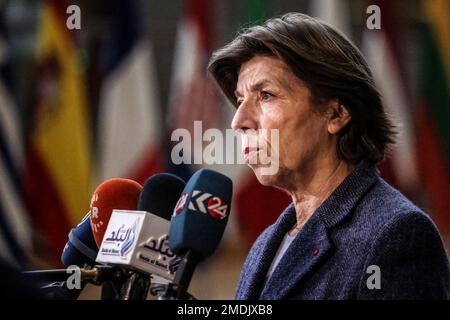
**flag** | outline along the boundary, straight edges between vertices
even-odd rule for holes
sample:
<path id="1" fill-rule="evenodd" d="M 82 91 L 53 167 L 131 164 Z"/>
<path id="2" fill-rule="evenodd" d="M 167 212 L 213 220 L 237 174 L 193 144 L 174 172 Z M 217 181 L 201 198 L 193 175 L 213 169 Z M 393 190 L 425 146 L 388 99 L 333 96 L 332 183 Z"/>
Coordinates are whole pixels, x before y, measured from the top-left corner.
<path id="1" fill-rule="evenodd" d="M 392 119 L 397 128 L 398 133 L 395 145 L 391 147 L 384 162 L 380 166 L 382 174 L 391 184 L 406 194 L 413 197 L 418 195 L 419 183 L 417 161 L 416 129 L 414 122 L 414 109 L 407 93 L 408 84 L 405 78 L 401 63 L 401 55 L 396 45 L 401 43 L 400 32 L 396 23 L 398 16 L 392 3 L 378 1 L 382 14 L 382 30 L 365 30 L 363 34 L 362 49 L 373 74 L 375 82 L 381 94 L 385 110 Z"/>
<path id="2" fill-rule="evenodd" d="M 19 267 L 25 267 L 27 263 L 27 251 L 31 250 L 31 227 L 23 201 L 22 192 L 21 176 L 24 162 L 24 153 L 23 128 L 18 109 L 13 93 L 11 75 L 12 77 L 11 49 L 6 36 L 4 28 L 2 23 L 0 23 L 0 255 L 1 259 Z"/>
<path id="3" fill-rule="evenodd" d="M 66 10 L 68 2 L 56 1 L 44 1 L 41 6 L 38 36 L 37 55 L 38 75 L 37 73 L 35 102 L 29 113 L 28 121 L 30 130 L 27 134 L 26 160 L 24 176 L 25 193 L 29 212 L 48 248 L 54 262 L 59 264 L 60 256 L 67 239 L 68 232 L 72 226 L 78 224 L 89 208 L 91 185 L 91 141 L 89 117 L 86 101 L 83 63 L 80 57 L 80 49 L 77 44 L 75 31 L 70 31 L 66 26 Z"/>
<path id="4" fill-rule="evenodd" d="M 158 98 L 158 89 L 155 77 L 155 68 L 153 58 L 152 48 L 149 37 L 143 33 L 141 16 L 137 0 L 124 2 L 116 0 L 108 3 L 112 20 L 105 39 L 102 53 L 105 65 L 99 96 L 99 108 L 97 118 L 98 129 L 97 136 L 97 183 L 113 177 L 120 177 L 133 179 L 141 184 L 150 176 L 165 168 L 165 158 L 162 151 L 162 118 Z"/>
<path id="5" fill-rule="evenodd" d="M 393 34 L 387 36 L 385 30 L 370 30 L 366 29 L 363 33 L 362 48 L 372 72 L 377 86 L 380 91 L 386 111 L 395 122 L 400 124 L 400 131 L 396 145 L 392 147 L 385 159 L 379 166 L 382 176 L 393 185 L 408 194 L 413 194 L 417 187 L 417 172 L 413 121 L 406 94 L 406 85 L 403 81 L 392 45 Z M 348 1 L 317 0 L 311 4 L 311 14 L 320 18 L 342 31 L 348 38 L 352 39 L 351 27 L 351 20 Z M 385 21 L 392 21 L 393 7 L 383 6 L 382 15 L 383 27 L 388 23 L 392 30 L 392 23 Z M 384 3 L 376 2 L 380 5 Z"/>
<path id="6" fill-rule="evenodd" d="M 171 160 L 172 171 L 186 179 L 196 170 L 204 166 L 203 151 L 206 144 L 202 141 L 203 132 L 211 128 L 223 129 L 225 124 L 221 102 L 211 80 L 207 75 L 207 64 L 212 52 L 214 38 L 214 13 L 210 1 L 204 0 L 188 0 L 184 2 L 183 15 L 177 28 L 175 44 L 167 122 L 167 126 L 170 133 L 177 129 L 185 129 L 190 133 L 192 150 L 183 150 L 183 156 L 184 163 L 180 165 L 174 165 Z M 193 129 L 195 121 L 197 125 L 197 130 Z M 194 138 L 198 139 L 199 143 L 194 143 Z M 175 146 L 176 141 L 171 146 Z"/>
<path id="7" fill-rule="evenodd" d="M 444 237 L 450 244 L 450 128 L 449 124 L 450 114 L 450 70 L 449 66 L 450 42 L 450 6 L 447 0 L 425 0 L 421 2 L 425 20 L 421 23 L 417 45 L 419 68 L 417 75 L 418 84 L 414 91 L 417 93 L 415 98 L 417 111 L 416 116 L 418 160 L 419 174 L 424 190 L 425 201 L 424 206 L 427 211 L 431 213 Z"/>
<path id="8" fill-rule="evenodd" d="M 412 68 L 404 64 L 407 60 L 404 54 L 405 39 L 401 38 L 399 10 L 389 1 L 377 1 L 382 13 L 382 30 L 365 30 L 363 38 L 363 50 L 374 74 L 374 78 L 381 93 L 387 111 L 399 125 L 397 141 L 380 167 L 383 175 L 386 179 L 432 216 L 443 236 L 448 238 L 450 222 L 449 212 L 450 204 L 448 197 L 450 192 L 449 147 L 448 120 L 450 116 L 449 107 L 449 89 L 444 56 L 448 46 L 448 29 L 448 7 L 446 12 L 445 1 L 422 1 L 425 8 L 424 13 L 429 19 L 421 23 L 417 36 L 421 40 L 411 52 L 419 53 L 413 57 L 418 70 L 414 73 L 418 79 L 414 81 L 406 76 L 406 68 Z M 406 89 L 413 83 L 418 83 L 412 91 L 414 96 L 408 96 Z"/>

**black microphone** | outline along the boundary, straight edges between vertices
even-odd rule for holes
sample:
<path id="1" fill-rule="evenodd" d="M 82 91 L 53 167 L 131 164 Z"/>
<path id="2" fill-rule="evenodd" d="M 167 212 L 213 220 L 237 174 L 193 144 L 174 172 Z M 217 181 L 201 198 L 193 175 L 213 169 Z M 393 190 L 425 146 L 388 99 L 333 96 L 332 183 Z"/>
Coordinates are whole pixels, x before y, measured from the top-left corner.
<path id="1" fill-rule="evenodd" d="M 152 176 L 145 182 L 142 190 L 139 196 L 137 207 L 139 211 L 145 211 L 156 215 L 168 221 L 170 221 L 173 210 L 186 184 L 182 179 L 175 175 L 167 173 L 159 173 Z"/>
<path id="2" fill-rule="evenodd" d="M 152 176 L 145 182 L 138 200 L 138 210 L 149 212 L 169 221 L 173 210 L 186 183 L 180 178 L 175 175 L 167 173 L 160 173 Z M 150 285 L 150 276 L 142 273 L 136 273 L 126 285 L 127 287 L 125 292 L 131 300 L 143 300 L 147 295 Z"/>
<path id="3" fill-rule="evenodd" d="M 208 169 L 201 169 L 194 174 L 186 185 L 173 212 L 169 232 L 169 246 L 171 251 L 182 258 L 180 265 L 174 279 L 172 287 L 167 290 L 164 298 L 173 298 L 174 293 L 177 299 L 186 299 L 189 285 L 195 268 L 199 262 L 213 254 L 221 241 L 229 216 L 232 197 L 232 180 L 222 174 Z"/>

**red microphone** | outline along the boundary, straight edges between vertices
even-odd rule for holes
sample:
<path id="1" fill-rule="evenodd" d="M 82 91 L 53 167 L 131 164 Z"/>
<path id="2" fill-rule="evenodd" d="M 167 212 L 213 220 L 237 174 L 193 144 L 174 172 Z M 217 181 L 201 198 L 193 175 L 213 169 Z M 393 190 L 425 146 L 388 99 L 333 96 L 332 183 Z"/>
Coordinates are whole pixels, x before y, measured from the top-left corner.
<path id="1" fill-rule="evenodd" d="M 90 207 L 90 219 L 93 235 L 98 248 L 100 247 L 108 224 L 111 216 L 114 209 L 127 210 L 136 210 L 138 202 L 138 200 L 142 187 L 139 183 L 129 179 L 118 178 L 114 178 L 106 181 L 99 185 L 92 196 Z"/>

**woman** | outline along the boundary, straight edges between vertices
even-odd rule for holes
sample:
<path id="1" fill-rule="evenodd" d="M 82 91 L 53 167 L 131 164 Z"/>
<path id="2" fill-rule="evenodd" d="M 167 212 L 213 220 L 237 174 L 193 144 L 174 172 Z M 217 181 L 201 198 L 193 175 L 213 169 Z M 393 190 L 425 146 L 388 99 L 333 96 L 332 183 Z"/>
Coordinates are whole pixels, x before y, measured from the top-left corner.
<path id="1" fill-rule="evenodd" d="M 280 216 L 277 221 L 263 232 L 254 244 L 243 267 L 236 295 L 237 299 L 450 299 L 450 270 L 448 258 L 436 226 L 427 215 L 381 178 L 375 166 L 384 158 L 387 147 L 394 142 L 394 128 L 385 112 L 371 73 L 360 51 L 343 34 L 324 22 L 299 13 L 290 13 L 278 18 L 270 19 L 262 26 L 251 27 L 238 35 L 233 41 L 213 54 L 209 66 L 209 70 L 223 92 L 237 109 L 231 126 L 242 133 L 245 157 L 260 182 L 283 189 L 291 195 L 292 203 Z M 276 174 L 266 174 L 267 163 L 262 161 L 263 152 L 278 155 Z M 278 130 L 280 141 L 270 141 L 267 130 Z M 248 147 L 251 140 L 264 141 L 267 148 Z"/>

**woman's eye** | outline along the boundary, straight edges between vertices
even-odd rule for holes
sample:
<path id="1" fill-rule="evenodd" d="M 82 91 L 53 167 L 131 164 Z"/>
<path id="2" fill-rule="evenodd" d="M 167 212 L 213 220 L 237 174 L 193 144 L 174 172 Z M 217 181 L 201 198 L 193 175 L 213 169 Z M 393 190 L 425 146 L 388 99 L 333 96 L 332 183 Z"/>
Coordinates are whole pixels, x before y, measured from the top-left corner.
<path id="1" fill-rule="evenodd" d="M 261 95 L 261 100 L 266 101 L 273 97 L 274 96 L 270 93 L 266 91 L 261 91 L 260 97 Z"/>
<path id="2" fill-rule="evenodd" d="M 238 99 L 237 100 L 237 106 L 240 106 L 243 101 L 244 100 L 240 98 Z"/>

